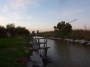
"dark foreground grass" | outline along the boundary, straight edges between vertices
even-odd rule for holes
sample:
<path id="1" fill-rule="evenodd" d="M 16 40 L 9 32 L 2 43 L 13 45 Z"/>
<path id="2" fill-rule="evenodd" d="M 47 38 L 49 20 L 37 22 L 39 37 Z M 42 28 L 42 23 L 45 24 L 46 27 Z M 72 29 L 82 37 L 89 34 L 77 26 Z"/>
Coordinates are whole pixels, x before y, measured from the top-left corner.
<path id="1" fill-rule="evenodd" d="M 27 37 L 23 36 L 19 36 L 19 37 L 10 38 L 6 38 L 0 39 L 0 67 L 26 67 L 26 64 L 25 64 L 27 56 L 28 56 L 28 50 L 26 48 L 27 44 L 22 42 L 27 42 Z"/>

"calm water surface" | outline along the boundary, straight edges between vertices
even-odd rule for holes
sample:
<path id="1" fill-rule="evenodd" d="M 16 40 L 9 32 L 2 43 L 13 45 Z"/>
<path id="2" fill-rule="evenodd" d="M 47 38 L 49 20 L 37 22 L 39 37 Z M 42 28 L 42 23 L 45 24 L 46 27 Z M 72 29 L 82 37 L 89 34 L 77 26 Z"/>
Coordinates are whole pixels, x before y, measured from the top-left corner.
<path id="1" fill-rule="evenodd" d="M 90 47 L 87 47 L 79 45 L 71 44 L 66 42 L 53 40 L 48 39 L 48 46 L 52 47 L 48 50 L 48 56 L 51 58 L 52 62 L 53 63 L 50 63 L 46 66 L 49 67 L 90 67 Z"/>

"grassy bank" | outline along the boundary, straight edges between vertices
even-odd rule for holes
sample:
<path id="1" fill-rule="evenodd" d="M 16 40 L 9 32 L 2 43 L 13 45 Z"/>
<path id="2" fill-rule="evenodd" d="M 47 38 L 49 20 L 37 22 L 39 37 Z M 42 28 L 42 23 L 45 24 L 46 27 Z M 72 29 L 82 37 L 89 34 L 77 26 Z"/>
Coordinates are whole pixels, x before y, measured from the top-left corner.
<path id="1" fill-rule="evenodd" d="M 11 38 L 6 38 L 0 39 L 0 67 L 25 67 L 26 66 L 25 62 L 27 61 L 28 53 L 28 51 L 26 47 L 27 47 L 27 42 L 28 38 L 25 36 L 19 36 Z"/>
<path id="2" fill-rule="evenodd" d="M 73 30 L 70 36 L 71 38 L 76 39 L 81 39 L 90 40 L 90 30 L 76 29 L 78 30 Z"/>
<path id="3" fill-rule="evenodd" d="M 76 30 L 72 30 L 69 34 L 64 36 L 64 38 L 79 39 L 81 39 L 90 40 L 90 30 L 77 29 Z M 55 35 L 56 33 L 53 31 L 47 31 L 49 32 L 44 32 L 40 33 L 40 36 L 47 37 L 55 37 Z M 58 39 L 59 37 L 57 35 L 56 35 L 57 37 Z"/>

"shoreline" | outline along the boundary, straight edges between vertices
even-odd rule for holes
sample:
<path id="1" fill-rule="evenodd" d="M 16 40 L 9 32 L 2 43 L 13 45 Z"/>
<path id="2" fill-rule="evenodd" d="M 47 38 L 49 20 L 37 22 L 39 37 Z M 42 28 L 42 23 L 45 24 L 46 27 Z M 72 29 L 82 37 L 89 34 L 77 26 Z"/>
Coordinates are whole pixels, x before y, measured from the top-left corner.
<path id="1" fill-rule="evenodd" d="M 70 43 L 78 43 L 78 44 L 90 46 L 90 40 L 80 39 L 74 39 L 70 38 L 72 39 L 68 38 L 64 38 L 66 39 L 52 37 L 48 37 L 48 39 L 57 40 L 61 40 L 66 41 Z"/>

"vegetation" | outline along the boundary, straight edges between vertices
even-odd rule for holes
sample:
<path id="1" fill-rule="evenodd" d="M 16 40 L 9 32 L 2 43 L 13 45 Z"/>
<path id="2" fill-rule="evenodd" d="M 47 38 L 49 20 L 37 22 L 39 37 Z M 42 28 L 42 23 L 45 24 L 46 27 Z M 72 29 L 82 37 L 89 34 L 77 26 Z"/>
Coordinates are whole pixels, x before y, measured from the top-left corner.
<path id="1" fill-rule="evenodd" d="M 75 31 L 74 29 L 68 37 L 69 38 L 77 39 L 81 39 L 90 40 L 90 30 L 77 29 Z"/>
<path id="2" fill-rule="evenodd" d="M 27 37 L 25 36 L 17 36 L 19 37 L 9 38 L 0 39 L 0 67 L 25 67 L 26 63 L 25 65 L 26 61 L 27 58 L 29 53 L 28 54 L 28 49 L 26 48 L 27 46 L 27 44 L 23 42 L 27 42 Z"/>
<path id="3" fill-rule="evenodd" d="M 65 21 L 62 21 L 58 23 L 57 26 L 54 26 L 54 32 L 55 32 L 54 36 L 57 37 L 63 38 L 69 34 L 72 30 L 72 26 L 68 23 L 65 23 Z"/>
<path id="4" fill-rule="evenodd" d="M 26 35 L 30 34 L 29 30 L 24 27 L 19 26 L 15 27 L 16 26 L 12 23 L 13 24 L 8 24 L 7 23 L 6 28 L 4 26 L 0 26 L 0 38 L 7 37 L 13 37 L 17 35 Z"/>
<path id="5" fill-rule="evenodd" d="M 30 40 L 30 35 L 29 37 L 30 33 L 29 30 L 24 27 L 19 26 L 17 27 L 16 28 L 14 24 L 7 24 L 6 27 L 2 26 L 0 26 L 0 67 L 26 67 L 26 63 L 28 59 L 28 57 L 30 54 L 29 50 L 28 49 L 28 43 Z"/>
<path id="6" fill-rule="evenodd" d="M 5 37 L 6 33 L 6 30 L 4 26 L 0 26 L 0 38 L 3 37 Z"/>
<path id="7" fill-rule="evenodd" d="M 44 32 L 40 32 L 38 35 L 40 36 L 47 37 L 52 37 L 54 33 L 54 31 L 48 31 Z"/>
<path id="8" fill-rule="evenodd" d="M 90 40 L 90 30 L 76 29 L 73 30 L 71 24 L 67 23 L 64 22 L 66 21 L 62 21 L 58 23 L 57 26 L 54 26 L 54 31 L 41 32 L 39 35 L 47 37 L 52 37 L 63 38 L 67 38 L 80 39 Z"/>

